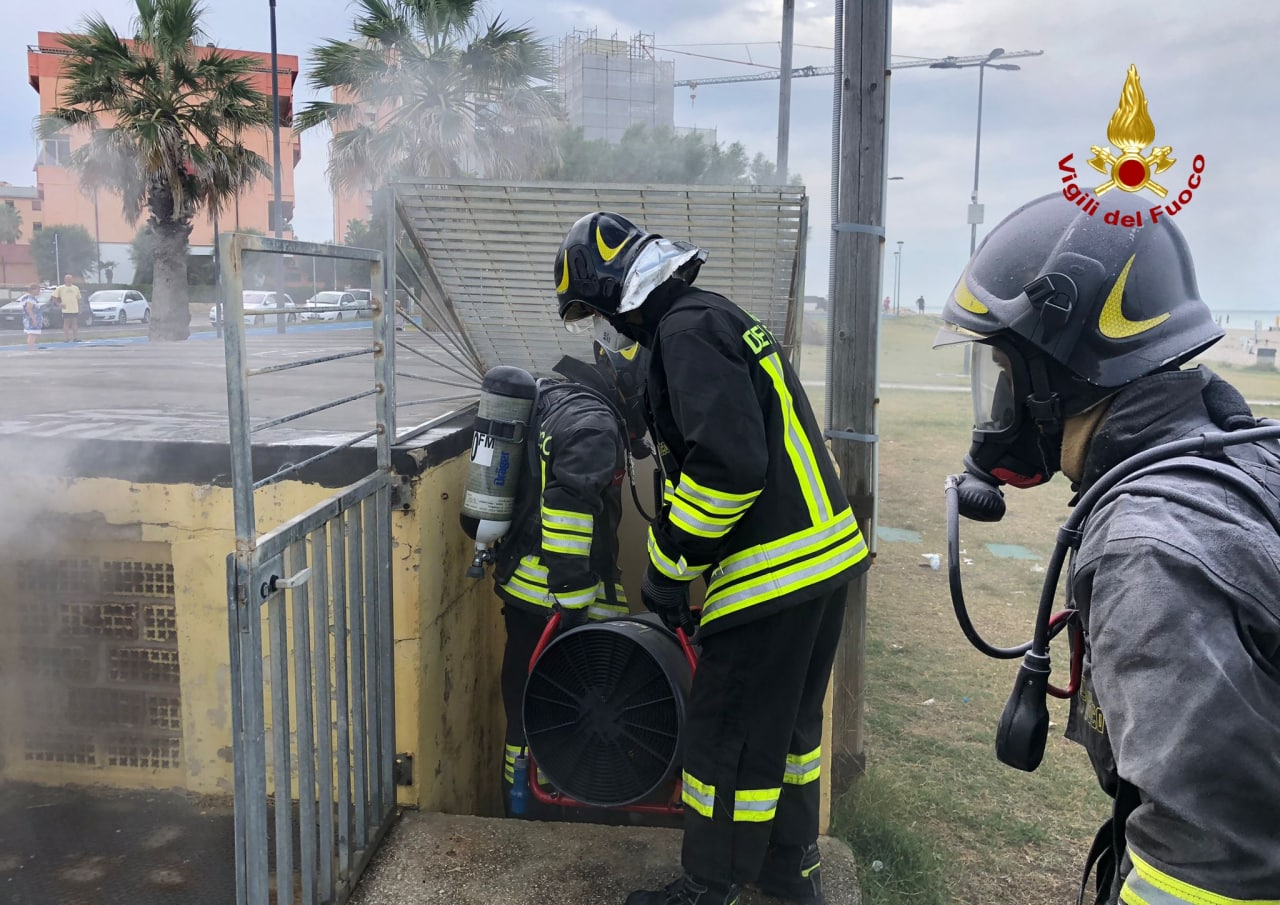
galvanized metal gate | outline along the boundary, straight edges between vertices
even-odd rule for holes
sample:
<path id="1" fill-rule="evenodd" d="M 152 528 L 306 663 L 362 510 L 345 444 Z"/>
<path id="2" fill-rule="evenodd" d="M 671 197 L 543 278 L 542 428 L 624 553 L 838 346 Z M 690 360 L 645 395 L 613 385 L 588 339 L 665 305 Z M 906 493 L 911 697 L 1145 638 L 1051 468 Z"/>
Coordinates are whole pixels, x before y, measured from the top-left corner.
<path id="1" fill-rule="evenodd" d="M 394 361 L 395 311 L 387 304 L 381 252 L 235 234 L 223 236 L 220 243 L 236 536 L 236 548 L 227 563 L 235 781 L 235 837 L 238 905 L 344 903 L 395 816 L 391 579 L 391 446 L 395 437 Z M 372 341 L 361 348 L 250 368 L 243 312 L 243 256 L 247 253 L 313 256 L 368 263 L 374 295 Z M 325 457 L 371 440 L 376 441 L 376 469 L 329 499 L 259 536 L 254 491 L 293 477 Z M 363 355 L 372 360 L 368 383 L 341 398 L 253 424 L 250 419 L 249 382 L 263 375 Z M 375 400 L 376 424 L 275 472 L 261 477 L 254 471 L 253 435 L 368 396 Z"/>

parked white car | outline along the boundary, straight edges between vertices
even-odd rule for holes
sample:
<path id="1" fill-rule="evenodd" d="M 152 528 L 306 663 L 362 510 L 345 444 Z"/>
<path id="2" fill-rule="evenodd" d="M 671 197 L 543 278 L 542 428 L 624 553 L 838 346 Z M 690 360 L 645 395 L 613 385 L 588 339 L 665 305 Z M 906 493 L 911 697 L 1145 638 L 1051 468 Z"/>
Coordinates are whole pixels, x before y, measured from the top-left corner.
<path id="1" fill-rule="evenodd" d="M 313 321 L 356 320 L 360 315 L 359 304 L 352 292 L 338 291 L 321 291 L 307 300 L 301 313 L 301 319 L 305 321 Z M 323 310 L 306 310 L 319 308 Z"/>
<path id="2" fill-rule="evenodd" d="M 278 294 L 273 292 L 246 290 L 243 295 L 244 322 L 246 326 L 260 325 L 269 322 L 274 323 L 274 318 L 282 307 L 287 311 L 286 321 L 291 324 L 297 320 L 296 304 L 288 294 L 279 294 L 283 299 L 283 305 L 278 304 Z M 218 305 L 210 307 L 209 322 L 216 325 L 218 321 Z"/>
<path id="3" fill-rule="evenodd" d="M 373 314 L 372 305 L 373 291 L 364 287 L 363 289 L 346 289 L 356 300 L 359 317 L 372 318 Z"/>
<path id="4" fill-rule="evenodd" d="M 151 315 L 149 302 L 141 292 L 135 290 L 117 289 L 95 291 L 89 296 L 88 305 L 94 323 L 110 323 L 125 324 L 131 322 L 149 323 Z"/>

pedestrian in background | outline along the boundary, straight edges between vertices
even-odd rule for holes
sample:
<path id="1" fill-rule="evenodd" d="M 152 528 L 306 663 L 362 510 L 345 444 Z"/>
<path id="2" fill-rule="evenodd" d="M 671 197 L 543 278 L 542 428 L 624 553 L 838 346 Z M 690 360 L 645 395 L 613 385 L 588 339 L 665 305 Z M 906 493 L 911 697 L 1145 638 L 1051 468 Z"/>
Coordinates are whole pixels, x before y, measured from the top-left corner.
<path id="1" fill-rule="evenodd" d="M 23 325 L 28 351 L 36 351 L 36 337 L 41 334 L 43 322 L 39 306 L 38 294 L 40 288 L 38 283 L 30 283 L 25 294 L 19 300 L 22 306 Z"/>
<path id="2" fill-rule="evenodd" d="M 71 342 L 78 342 L 78 324 L 80 313 L 81 291 L 75 284 L 73 275 L 68 273 L 64 275 L 64 282 L 53 291 L 53 299 L 62 312 L 62 326 L 65 340 Z"/>

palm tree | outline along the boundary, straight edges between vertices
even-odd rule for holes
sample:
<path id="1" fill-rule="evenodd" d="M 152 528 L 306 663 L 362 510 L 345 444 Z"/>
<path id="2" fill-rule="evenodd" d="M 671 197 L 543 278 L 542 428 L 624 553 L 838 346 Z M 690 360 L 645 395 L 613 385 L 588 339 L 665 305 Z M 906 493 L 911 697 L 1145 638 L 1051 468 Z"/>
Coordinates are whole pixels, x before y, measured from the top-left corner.
<path id="1" fill-rule="evenodd" d="M 125 215 L 134 223 L 145 213 L 155 241 L 152 336 L 175 341 L 189 336 L 187 254 L 193 216 L 201 207 L 216 212 L 268 171 L 264 158 L 244 145 L 247 134 L 266 127 L 272 119 L 269 98 L 249 85 L 252 62 L 205 46 L 201 21 L 205 10 L 199 0 L 135 0 L 134 39 L 124 40 L 99 14 L 85 18 L 81 33 L 63 38 L 70 55 L 63 69 L 59 106 L 37 120 L 37 133 L 45 138 L 75 127 L 90 129 L 89 141 L 72 154 L 84 188 L 106 187 L 122 196 Z"/>
<path id="2" fill-rule="evenodd" d="M 531 172 L 539 161 L 557 150 L 551 126 L 559 119 L 559 107 L 549 83 L 553 72 L 549 51 L 529 28 L 507 26 L 499 17 L 483 26 L 478 0 L 356 0 L 353 41 L 329 40 L 311 50 L 316 62 L 307 79 L 313 88 L 332 91 L 333 101 L 311 103 L 295 118 L 297 132 L 328 124 L 333 134 L 328 171 L 334 189 L 369 189 L 395 177 L 483 175 L 492 178 L 510 178 Z"/>

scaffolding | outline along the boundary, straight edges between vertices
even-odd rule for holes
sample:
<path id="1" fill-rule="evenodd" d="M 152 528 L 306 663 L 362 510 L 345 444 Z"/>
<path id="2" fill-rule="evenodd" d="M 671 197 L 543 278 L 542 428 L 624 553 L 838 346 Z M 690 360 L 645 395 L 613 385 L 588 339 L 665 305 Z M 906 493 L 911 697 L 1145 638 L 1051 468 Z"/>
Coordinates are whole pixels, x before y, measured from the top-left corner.
<path id="1" fill-rule="evenodd" d="M 618 141 L 629 127 L 639 124 L 651 129 L 672 129 L 674 124 L 674 61 L 657 59 L 654 34 L 640 32 L 623 41 L 616 32 L 606 39 L 593 29 L 575 29 L 564 37 L 557 48 L 556 58 L 559 86 L 570 122 L 583 130 L 585 138 Z"/>

